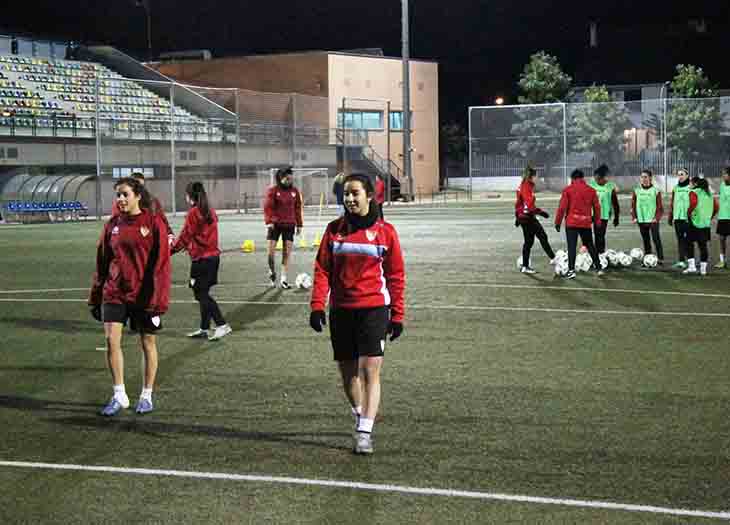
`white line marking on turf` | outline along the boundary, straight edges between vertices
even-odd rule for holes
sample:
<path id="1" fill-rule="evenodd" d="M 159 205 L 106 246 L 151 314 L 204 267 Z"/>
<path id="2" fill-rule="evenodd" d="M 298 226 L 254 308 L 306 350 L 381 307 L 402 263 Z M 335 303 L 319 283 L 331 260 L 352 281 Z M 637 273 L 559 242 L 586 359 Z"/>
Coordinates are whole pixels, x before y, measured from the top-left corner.
<path id="1" fill-rule="evenodd" d="M 730 294 L 722 294 L 698 292 L 667 291 L 655 290 L 638 290 L 614 288 L 581 287 L 561 286 L 554 286 L 499 284 L 475 283 L 442 283 L 436 282 L 428 284 L 428 287 L 433 288 L 442 287 L 487 288 L 524 289 L 543 290 L 578 291 L 620 293 L 679 296 L 719 298 L 725 299 L 730 298 Z"/>
<path id="2" fill-rule="evenodd" d="M 407 305 L 407 309 L 420 310 L 446 310 L 497 311 L 576 314 L 591 314 L 636 316 L 699 317 L 730 318 L 730 313 L 707 312 L 665 311 L 610 310 L 525 307 L 488 306 L 454 305 L 417 305 Z M 216 299 L 217 304 L 242 305 L 298 306 L 305 306 L 311 304 L 307 302 L 246 301 L 237 300 Z M 85 303 L 86 299 L 45 299 L 23 298 L 0 298 L 0 302 L 66 302 Z M 199 304 L 193 300 L 172 300 L 170 304 Z"/>
<path id="3" fill-rule="evenodd" d="M 513 502 L 558 505 L 576 507 L 680 516 L 687 516 L 730 520 L 730 512 L 723 512 L 686 509 L 590 500 L 543 497 L 462 490 L 414 487 L 409 486 L 346 481 L 301 478 L 278 476 L 255 475 L 142 468 L 124 468 L 120 467 L 9 461 L 0 461 L 0 466 L 19 468 L 94 472 L 202 479 L 255 482 L 327 487 L 430 496 L 437 496 Z"/>

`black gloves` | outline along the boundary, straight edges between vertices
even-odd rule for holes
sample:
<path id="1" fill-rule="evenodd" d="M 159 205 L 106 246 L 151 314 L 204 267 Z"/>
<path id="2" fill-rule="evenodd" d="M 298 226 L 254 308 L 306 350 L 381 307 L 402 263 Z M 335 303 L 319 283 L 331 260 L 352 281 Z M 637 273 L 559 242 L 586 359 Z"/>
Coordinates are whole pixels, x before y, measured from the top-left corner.
<path id="1" fill-rule="evenodd" d="M 619 219 L 617 215 L 616 217 L 614 217 L 613 223 L 614 227 L 618 227 L 619 223 Z"/>
<path id="2" fill-rule="evenodd" d="M 388 327 L 387 332 L 390 336 L 390 341 L 393 341 L 398 338 L 402 334 L 403 330 L 403 324 L 399 322 L 390 321 Z"/>
<path id="3" fill-rule="evenodd" d="M 559 224 L 555 224 L 555 229 L 558 233 L 559 232 L 561 231 L 561 225 Z"/>
<path id="4" fill-rule="evenodd" d="M 89 310 L 92 317 L 96 320 L 100 322 L 102 321 L 101 310 L 101 306 L 99 305 L 89 305 Z"/>
<path id="5" fill-rule="evenodd" d="M 516 217 L 515 222 L 515 227 L 519 227 L 520 225 L 519 221 Z"/>
<path id="6" fill-rule="evenodd" d="M 538 214 L 539 215 L 544 218 L 549 218 L 549 213 L 541 210 Z"/>
<path id="7" fill-rule="evenodd" d="M 673 226 L 673 217 L 670 216 L 668 219 L 668 224 L 669 226 Z"/>
<path id="8" fill-rule="evenodd" d="M 323 328 L 326 324 L 326 317 L 324 311 L 317 310 L 311 312 L 309 321 L 311 328 L 317 332 L 322 332 Z"/>

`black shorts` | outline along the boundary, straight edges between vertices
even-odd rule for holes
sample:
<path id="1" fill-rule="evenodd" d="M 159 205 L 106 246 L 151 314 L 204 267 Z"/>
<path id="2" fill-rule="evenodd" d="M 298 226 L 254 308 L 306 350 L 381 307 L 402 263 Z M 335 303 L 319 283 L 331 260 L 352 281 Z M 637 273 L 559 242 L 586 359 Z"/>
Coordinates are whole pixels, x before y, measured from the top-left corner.
<path id="1" fill-rule="evenodd" d="M 384 355 L 386 334 L 389 322 L 389 308 L 384 306 L 375 308 L 361 309 L 331 309 L 329 317 L 331 339 L 335 361 L 348 361 L 357 359 L 364 356 L 375 357 Z"/>
<path id="2" fill-rule="evenodd" d="M 717 221 L 716 234 L 722 236 L 730 236 L 730 219 L 721 219 Z"/>
<path id="3" fill-rule="evenodd" d="M 709 242 L 711 238 L 711 230 L 709 227 L 705 228 L 697 228 L 691 225 L 690 225 L 688 234 L 688 238 L 689 242 Z"/>
<path id="4" fill-rule="evenodd" d="M 272 228 L 268 228 L 267 236 L 267 240 L 272 241 L 278 241 L 280 235 L 283 241 L 288 241 L 293 242 L 294 238 L 295 228 L 297 228 L 293 225 L 284 225 L 274 224 Z"/>
<path id="5" fill-rule="evenodd" d="M 218 283 L 218 275 L 220 260 L 219 256 L 214 256 L 191 261 L 189 288 L 196 289 L 202 290 L 210 288 Z"/>
<path id="6" fill-rule="evenodd" d="M 130 324 L 130 330 L 134 332 L 139 332 L 145 334 L 154 334 L 162 328 L 161 316 L 154 316 L 142 309 L 133 305 L 104 303 L 102 306 L 102 318 L 103 322 L 116 322 L 125 325 L 129 318 Z"/>

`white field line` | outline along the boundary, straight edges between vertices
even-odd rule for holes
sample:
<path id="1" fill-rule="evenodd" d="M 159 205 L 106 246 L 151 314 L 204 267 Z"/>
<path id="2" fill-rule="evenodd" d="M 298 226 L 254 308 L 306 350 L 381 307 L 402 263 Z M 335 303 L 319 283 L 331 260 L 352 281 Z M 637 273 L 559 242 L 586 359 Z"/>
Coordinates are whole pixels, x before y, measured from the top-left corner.
<path id="1" fill-rule="evenodd" d="M 484 311 L 498 311 L 521 312 L 574 314 L 592 314 L 630 316 L 652 316 L 730 318 L 730 312 L 710 312 L 660 311 L 620 310 L 574 309 L 528 307 L 482 306 L 460 305 L 407 305 L 407 309 L 418 310 L 427 310 Z M 310 305 L 308 301 L 304 302 L 251 301 L 216 299 L 217 304 L 238 305 L 300 306 Z M 86 299 L 65 299 L 9 298 L 0 298 L 0 303 L 46 303 L 53 302 L 86 303 Z M 193 300 L 172 300 L 169 304 L 198 304 Z"/>
<path id="2" fill-rule="evenodd" d="M 427 288 L 453 287 L 460 288 L 522 289 L 535 290 L 550 290 L 570 292 L 579 291 L 606 293 L 617 293 L 647 295 L 660 295 L 671 296 L 730 299 L 730 294 L 655 290 L 639 290 L 616 288 L 578 287 L 568 286 L 534 285 L 477 283 L 443 282 L 428 282 Z M 0 290 L 0 295 L 65 292 L 88 291 L 88 287 L 82 288 L 64 288 L 32 289 Z M 218 289 L 239 288 L 269 288 L 270 284 L 218 283 Z M 172 288 L 188 288 L 187 285 L 172 285 Z"/>
<path id="3" fill-rule="evenodd" d="M 150 476 L 221 480 L 311 486 L 415 495 L 502 501 L 518 503 L 545 504 L 585 508 L 680 516 L 686 516 L 730 520 L 730 512 L 709 511 L 601 501 L 543 497 L 462 490 L 414 487 L 409 486 L 358 482 L 260 475 L 170 470 L 166 469 L 132 468 L 12 461 L 0 461 L 0 466 L 16 468 L 90 472 Z"/>

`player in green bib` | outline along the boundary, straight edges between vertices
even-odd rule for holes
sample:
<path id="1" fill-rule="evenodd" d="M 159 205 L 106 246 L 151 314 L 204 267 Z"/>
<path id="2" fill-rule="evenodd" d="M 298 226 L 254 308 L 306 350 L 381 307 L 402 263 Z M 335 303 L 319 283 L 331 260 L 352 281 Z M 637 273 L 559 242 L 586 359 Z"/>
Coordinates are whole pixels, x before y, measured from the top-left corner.
<path id="1" fill-rule="evenodd" d="M 727 268 L 726 255 L 726 245 L 727 237 L 730 236 L 730 167 L 727 167 L 722 170 L 722 180 L 720 184 L 719 197 L 719 208 L 717 226 L 716 232 L 720 241 L 720 260 L 715 266 L 715 268 Z"/>
<path id="2" fill-rule="evenodd" d="M 694 255 L 694 243 L 698 245 L 700 253 L 700 268 L 699 273 L 703 276 L 707 274 L 708 258 L 708 245 L 711 234 L 711 222 L 718 210 L 718 204 L 713 197 L 706 179 L 695 176 L 690 181 L 691 190 L 689 197 L 690 201 L 688 211 L 689 222 L 688 249 L 688 267 L 682 274 L 696 274 L 697 270 Z"/>
<path id="3" fill-rule="evenodd" d="M 686 268 L 688 235 L 689 229 L 688 215 L 690 186 L 689 172 L 685 169 L 679 169 L 676 174 L 678 180 L 677 185 L 673 188 L 669 207 L 668 220 L 668 225 L 674 227 L 677 240 L 679 259 L 673 266 L 682 269 Z"/>
<path id="4" fill-rule="evenodd" d="M 588 184 L 596 191 L 600 203 L 601 211 L 601 216 L 600 220 L 594 224 L 594 229 L 596 248 L 599 254 L 606 252 L 606 233 L 608 222 L 613 216 L 613 223 L 614 227 L 618 227 L 620 210 L 617 194 L 617 187 L 615 183 L 607 180 L 608 175 L 610 171 L 607 165 L 603 164 L 594 171 L 594 180 Z"/>
<path id="5" fill-rule="evenodd" d="M 661 192 L 653 184 L 653 173 L 648 169 L 643 169 L 640 176 L 640 185 L 635 188 L 632 194 L 632 222 L 638 223 L 644 246 L 644 254 L 652 253 L 651 241 L 653 240 L 659 265 L 663 264 L 663 248 L 660 236 L 659 226 L 663 211 Z"/>

